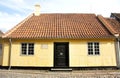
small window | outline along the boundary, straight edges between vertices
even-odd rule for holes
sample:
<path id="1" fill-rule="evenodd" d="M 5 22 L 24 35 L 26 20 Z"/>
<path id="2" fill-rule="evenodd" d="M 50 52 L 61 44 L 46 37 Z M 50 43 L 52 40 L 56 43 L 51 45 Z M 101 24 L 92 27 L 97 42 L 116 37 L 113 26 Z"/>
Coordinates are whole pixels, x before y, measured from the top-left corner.
<path id="1" fill-rule="evenodd" d="M 22 50 L 21 48 L 22 52 L 21 51 L 22 55 L 34 55 L 34 43 L 22 43 L 21 46 Z"/>
<path id="2" fill-rule="evenodd" d="M 2 44 L 0 44 L 0 57 L 2 54 Z"/>
<path id="3" fill-rule="evenodd" d="M 99 55 L 100 54 L 99 47 L 99 43 L 97 42 L 89 42 L 88 45 L 88 55 Z"/>

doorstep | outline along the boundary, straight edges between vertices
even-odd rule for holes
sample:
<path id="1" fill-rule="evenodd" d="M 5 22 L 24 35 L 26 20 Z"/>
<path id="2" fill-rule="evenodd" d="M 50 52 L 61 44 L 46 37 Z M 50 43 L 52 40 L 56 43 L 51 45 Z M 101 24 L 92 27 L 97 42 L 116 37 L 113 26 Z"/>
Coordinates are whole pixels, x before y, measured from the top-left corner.
<path id="1" fill-rule="evenodd" d="M 54 71 L 72 71 L 72 68 L 52 68 L 49 70 Z"/>

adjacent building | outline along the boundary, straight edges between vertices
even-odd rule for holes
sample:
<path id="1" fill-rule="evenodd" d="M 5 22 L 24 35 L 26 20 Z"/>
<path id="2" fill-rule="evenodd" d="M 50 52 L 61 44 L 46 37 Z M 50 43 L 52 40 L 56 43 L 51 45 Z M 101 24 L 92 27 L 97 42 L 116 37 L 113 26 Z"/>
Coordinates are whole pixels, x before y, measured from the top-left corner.
<path id="1" fill-rule="evenodd" d="M 111 13 L 111 17 L 110 18 L 106 18 L 107 22 L 111 25 L 112 29 L 113 29 L 119 34 L 120 34 L 120 13 Z M 116 59 L 117 63 L 117 67 L 120 67 L 120 36 L 118 36 L 116 39 L 115 46 L 116 46 L 116 50 L 117 56 L 116 54 L 117 57 L 117 61 Z"/>

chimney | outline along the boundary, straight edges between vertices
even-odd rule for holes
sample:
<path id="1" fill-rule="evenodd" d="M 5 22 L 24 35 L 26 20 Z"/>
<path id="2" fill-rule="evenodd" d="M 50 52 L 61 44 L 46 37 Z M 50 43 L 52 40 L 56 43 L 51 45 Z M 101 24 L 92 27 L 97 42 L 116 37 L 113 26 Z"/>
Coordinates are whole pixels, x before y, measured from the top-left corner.
<path id="1" fill-rule="evenodd" d="M 35 6 L 35 11 L 34 12 L 35 16 L 39 16 L 40 14 L 40 6 L 41 5 L 37 4 Z"/>

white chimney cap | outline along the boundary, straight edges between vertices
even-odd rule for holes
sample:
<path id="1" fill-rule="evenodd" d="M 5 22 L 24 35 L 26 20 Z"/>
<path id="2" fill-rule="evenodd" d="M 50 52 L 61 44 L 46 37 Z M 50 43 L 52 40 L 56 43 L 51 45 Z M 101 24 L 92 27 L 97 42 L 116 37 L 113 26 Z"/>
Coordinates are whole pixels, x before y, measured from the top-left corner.
<path id="1" fill-rule="evenodd" d="M 34 12 L 35 16 L 39 16 L 40 14 L 40 6 L 41 5 L 37 4 L 35 6 L 35 11 Z"/>

